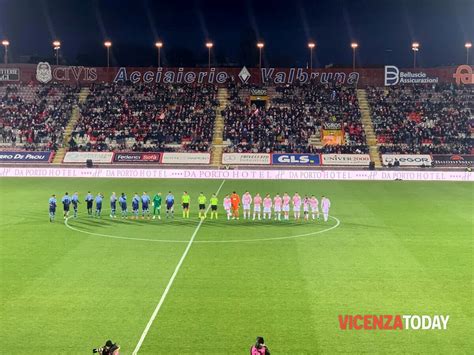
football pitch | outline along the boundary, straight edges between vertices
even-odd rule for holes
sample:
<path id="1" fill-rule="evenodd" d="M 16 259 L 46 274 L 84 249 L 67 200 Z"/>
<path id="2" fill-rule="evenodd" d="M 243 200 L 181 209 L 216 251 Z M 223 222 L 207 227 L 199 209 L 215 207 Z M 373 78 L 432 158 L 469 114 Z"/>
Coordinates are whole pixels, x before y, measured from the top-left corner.
<path id="1" fill-rule="evenodd" d="M 1 262 L 0 348 L 3 353 L 22 354 L 89 353 L 110 338 L 121 345 L 121 354 L 130 354 L 139 346 L 139 354 L 246 354 L 257 336 L 263 336 L 272 354 L 398 353 L 463 354 L 474 350 L 473 271 L 473 185 L 469 183 L 425 182 L 258 181 L 117 179 L 1 178 L 0 183 Z M 325 195 L 332 199 L 329 222 L 227 220 L 223 212 L 222 196 L 235 190 L 241 195 L 245 190 L 262 194 L 291 193 Z M 110 219 L 108 199 L 112 191 L 127 193 L 129 206 L 134 192 L 165 193 L 171 190 L 178 201 L 174 220 L 134 220 Z M 339 315 L 450 315 L 447 330 L 340 330 Z M 197 197 L 201 190 L 207 197 L 219 190 L 219 220 L 198 220 Z M 66 191 L 80 195 L 79 216 L 64 223 L 60 199 Z M 87 217 L 84 199 L 89 189 L 94 195 L 100 192 L 105 195 L 102 219 Z M 190 219 L 182 219 L 179 203 L 185 189 L 192 197 Z M 48 221 L 48 199 L 54 192 L 58 199 L 56 222 Z"/>

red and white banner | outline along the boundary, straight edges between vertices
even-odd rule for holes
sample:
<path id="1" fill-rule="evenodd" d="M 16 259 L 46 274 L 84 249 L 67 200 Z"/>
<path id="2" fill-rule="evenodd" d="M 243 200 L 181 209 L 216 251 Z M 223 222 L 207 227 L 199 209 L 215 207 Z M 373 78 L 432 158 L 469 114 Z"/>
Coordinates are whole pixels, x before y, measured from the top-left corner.
<path id="1" fill-rule="evenodd" d="M 474 174 L 462 171 L 442 171 L 425 169 L 420 171 L 390 170 L 377 171 L 363 170 L 260 170 L 238 170 L 192 169 L 166 169 L 98 168 L 66 168 L 44 167 L 0 167 L 0 177 L 33 177 L 46 178 L 50 177 L 73 178 L 100 178 L 109 179 L 113 178 L 168 179 L 187 179 L 228 180 L 305 180 L 309 181 L 326 180 L 357 180 L 374 181 L 379 180 L 388 181 L 392 180 L 425 181 L 459 181 L 474 182 Z"/>
<path id="2" fill-rule="evenodd" d="M 134 162 L 143 163 L 152 163 L 157 164 L 160 162 L 160 158 L 162 153 L 156 152 L 115 152 L 113 161 L 119 163 L 136 163 Z"/>
<path id="3" fill-rule="evenodd" d="M 223 153 L 222 158 L 222 163 L 225 165 L 271 165 L 271 154 L 263 153 Z"/>
<path id="4" fill-rule="evenodd" d="M 333 166 L 368 166 L 371 160 L 369 154 L 322 154 L 322 165 Z"/>
<path id="5" fill-rule="evenodd" d="M 382 154 L 382 161 L 384 166 L 390 165 L 388 164 L 394 165 L 395 161 L 399 162 L 400 166 L 414 166 L 418 167 L 425 166 L 431 166 L 432 160 L 431 155 L 425 154 Z"/>
<path id="6" fill-rule="evenodd" d="M 92 160 L 93 163 L 111 163 L 113 158 L 114 152 L 67 152 L 63 159 L 63 163 L 84 163 L 88 160 Z"/>
<path id="7" fill-rule="evenodd" d="M 178 164 L 199 165 L 205 165 L 210 164 L 210 153 L 186 153 L 170 152 L 162 153 L 161 164 Z"/>

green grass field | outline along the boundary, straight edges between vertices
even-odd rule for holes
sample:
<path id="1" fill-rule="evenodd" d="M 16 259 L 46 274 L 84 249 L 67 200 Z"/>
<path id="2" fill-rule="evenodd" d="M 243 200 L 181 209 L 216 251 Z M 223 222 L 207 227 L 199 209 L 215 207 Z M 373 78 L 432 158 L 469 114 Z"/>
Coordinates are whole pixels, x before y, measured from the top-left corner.
<path id="1" fill-rule="evenodd" d="M 234 190 L 276 194 L 285 191 L 329 196 L 332 202 L 331 215 L 341 221 L 339 226 L 334 218 L 327 223 L 226 221 L 222 213 L 218 221 L 205 220 L 199 229 L 196 204 L 191 209 L 191 220 L 182 220 L 179 207 L 174 221 L 110 220 L 108 216 L 108 198 L 111 191 L 126 192 L 130 200 L 133 192 L 173 191 L 177 198 L 186 189 L 195 200 L 200 190 L 208 195 L 217 190 L 223 181 L 176 180 L 23 179 L 1 178 L 0 182 L 1 260 L 0 350 L 6 354 L 52 354 L 69 353 L 86 354 L 109 338 L 119 343 L 123 354 L 131 354 L 138 342 L 193 234 L 195 239 L 140 350 L 140 354 L 232 353 L 245 355 L 257 335 L 264 336 L 272 354 L 398 353 L 463 354 L 474 350 L 473 279 L 473 187 L 472 183 L 355 182 L 225 181 L 219 196 Z M 387 314 L 450 315 L 448 330 L 411 330 L 395 331 L 379 330 L 341 331 L 338 320 L 340 314 Z M 60 200 L 65 191 L 79 191 L 82 201 L 88 191 L 105 193 L 105 209 L 102 220 L 88 218 L 82 202 L 79 219 L 68 221 L 73 230 L 63 224 L 60 202 L 55 224 L 48 221 L 48 197 L 55 192 Z"/>

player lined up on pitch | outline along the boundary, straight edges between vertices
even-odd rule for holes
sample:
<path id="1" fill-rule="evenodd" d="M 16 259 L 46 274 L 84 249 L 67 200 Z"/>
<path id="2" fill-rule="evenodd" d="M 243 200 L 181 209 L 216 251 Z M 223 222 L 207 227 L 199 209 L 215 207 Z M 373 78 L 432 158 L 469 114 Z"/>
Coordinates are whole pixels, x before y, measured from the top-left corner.
<path id="1" fill-rule="evenodd" d="M 241 203 L 243 210 L 243 219 L 254 220 L 289 220 L 291 211 L 295 220 L 320 220 L 320 214 L 319 207 L 321 207 L 324 221 L 328 221 L 331 204 L 329 198 L 322 196 L 320 203 L 314 195 L 301 197 L 297 192 L 291 197 L 286 191 L 281 197 L 278 193 L 272 198 L 268 193 L 262 198 L 258 192 L 253 196 L 247 191 L 240 197 L 235 191 L 231 194 L 224 195 L 223 206 L 227 220 L 238 220 Z M 131 203 L 131 219 L 157 219 L 161 219 L 161 208 L 163 200 L 161 192 L 157 192 L 152 200 L 145 190 L 141 195 L 134 193 Z M 199 212 L 198 218 L 203 219 L 207 218 L 207 212 L 210 208 L 210 219 L 218 219 L 218 207 L 219 201 L 217 195 L 213 193 L 206 208 L 207 197 L 201 192 L 197 198 Z M 129 219 L 129 214 L 126 194 L 122 192 L 119 196 L 113 191 L 110 197 L 110 218 L 117 218 L 117 203 L 120 210 L 121 219 Z M 85 198 L 88 217 L 101 218 L 104 195 L 100 192 L 95 196 L 89 191 Z M 71 196 L 66 192 L 61 201 L 63 205 L 64 219 L 68 219 L 71 204 L 73 209 L 73 217 L 77 219 L 80 200 L 77 191 Z M 175 198 L 170 190 L 165 198 L 166 214 L 166 219 L 174 219 Z M 182 218 L 186 219 L 190 218 L 191 196 L 185 190 L 181 198 L 182 212 Z M 54 222 L 57 202 L 56 195 L 52 195 L 49 200 L 49 216 L 50 222 Z M 150 209 L 150 204 L 154 208 L 152 213 Z M 301 218 L 301 208 L 304 212 Z"/>

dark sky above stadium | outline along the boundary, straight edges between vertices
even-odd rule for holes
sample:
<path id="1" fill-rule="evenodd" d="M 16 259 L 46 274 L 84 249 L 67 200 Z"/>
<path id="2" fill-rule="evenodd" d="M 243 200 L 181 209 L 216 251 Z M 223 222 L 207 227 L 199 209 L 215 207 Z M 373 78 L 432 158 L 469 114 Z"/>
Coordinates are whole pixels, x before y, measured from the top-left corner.
<path id="1" fill-rule="evenodd" d="M 474 41 L 474 0 L 260 0 L 188 0 L 161 1 L 154 0 L 0 0 L 0 38 L 7 38 L 11 41 L 10 52 L 14 61 L 52 59 L 53 53 L 51 43 L 53 39 L 61 39 L 63 60 L 67 64 L 104 65 L 106 56 L 103 41 L 109 38 L 112 42 L 112 60 L 114 64 L 144 66 L 156 65 L 156 50 L 153 43 L 159 38 L 165 43 L 162 53 L 164 64 L 192 66 L 207 64 L 207 51 L 203 44 L 209 39 L 214 43 L 213 60 L 220 65 L 256 65 L 259 57 L 255 43 L 258 38 L 265 43 L 264 60 L 269 66 L 306 66 L 309 59 L 308 40 L 314 40 L 317 44 L 313 66 L 333 65 L 350 67 L 352 58 L 350 41 L 358 41 L 357 59 L 360 66 L 376 66 L 386 64 L 410 66 L 412 62 L 411 42 L 418 41 L 421 47 L 418 57 L 420 66 L 434 66 L 458 64 L 465 61 L 465 41 Z"/>

